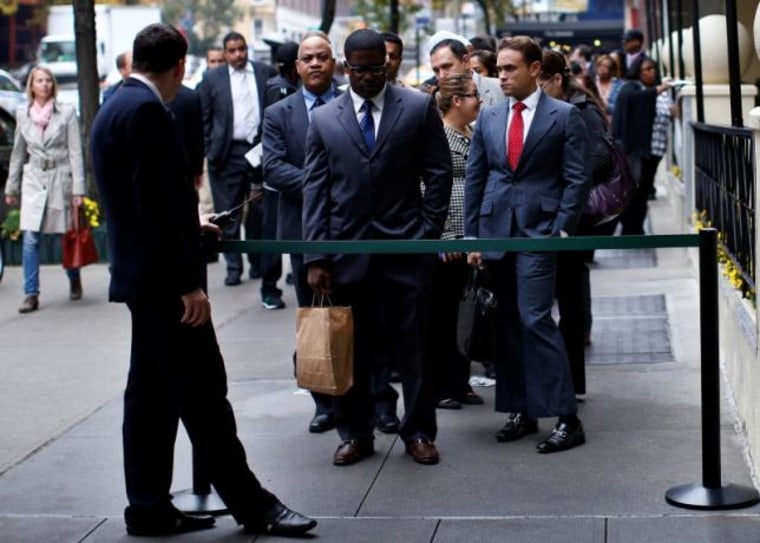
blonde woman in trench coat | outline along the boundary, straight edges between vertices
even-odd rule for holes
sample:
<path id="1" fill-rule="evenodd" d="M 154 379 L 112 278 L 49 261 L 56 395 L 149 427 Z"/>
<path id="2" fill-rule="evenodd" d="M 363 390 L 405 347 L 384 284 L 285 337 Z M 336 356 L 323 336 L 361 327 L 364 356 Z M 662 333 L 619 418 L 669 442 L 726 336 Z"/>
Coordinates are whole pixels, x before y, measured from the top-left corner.
<path id="1" fill-rule="evenodd" d="M 85 191 L 81 142 L 77 116 L 73 106 L 56 102 L 57 84 L 51 71 L 39 65 L 30 72 L 27 84 L 28 105 L 18 109 L 16 117 L 17 123 L 5 192 L 6 204 L 14 206 L 20 203 L 20 228 L 23 234 L 23 250 L 22 254 L 25 298 L 18 311 L 25 314 L 39 308 L 39 243 L 41 233 L 64 233 L 71 222 L 71 205 L 79 206 Z M 77 300 L 83 295 L 79 269 L 66 270 L 70 281 L 70 299 Z"/>

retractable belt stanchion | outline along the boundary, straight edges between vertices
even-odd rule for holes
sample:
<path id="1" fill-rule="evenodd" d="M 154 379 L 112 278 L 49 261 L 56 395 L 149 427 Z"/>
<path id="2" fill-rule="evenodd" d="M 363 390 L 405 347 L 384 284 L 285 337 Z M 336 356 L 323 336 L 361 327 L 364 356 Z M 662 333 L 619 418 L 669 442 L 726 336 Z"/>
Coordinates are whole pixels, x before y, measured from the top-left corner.
<path id="1" fill-rule="evenodd" d="M 683 508 L 712 510 L 741 508 L 752 506 L 760 501 L 760 496 L 756 489 L 732 484 L 721 484 L 720 407 L 719 334 L 718 299 L 717 231 L 713 229 L 704 229 L 699 234 L 700 325 L 701 363 L 702 443 L 702 483 L 691 483 L 670 488 L 665 495 L 667 503 Z"/>
<path id="2" fill-rule="evenodd" d="M 212 490 L 205 456 L 193 448 L 192 462 L 193 470 L 193 484 L 192 488 L 173 493 L 172 502 L 175 507 L 186 514 L 208 514 L 218 516 L 230 513 L 220 497 Z"/>
<path id="3" fill-rule="evenodd" d="M 391 240 L 323 241 L 318 242 L 251 240 L 245 241 L 218 241 L 218 252 L 259 252 L 339 254 L 397 254 L 490 251 L 572 251 L 596 249 L 626 249 L 699 247 L 701 364 L 701 389 L 703 482 L 677 486 L 666 490 L 665 499 L 669 504 L 686 508 L 712 510 L 748 507 L 760 502 L 760 496 L 754 488 L 722 483 L 720 456 L 720 404 L 717 235 L 716 229 L 704 229 L 698 234 L 675 234 L 671 235 L 527 238 L 460 240 Z"/>

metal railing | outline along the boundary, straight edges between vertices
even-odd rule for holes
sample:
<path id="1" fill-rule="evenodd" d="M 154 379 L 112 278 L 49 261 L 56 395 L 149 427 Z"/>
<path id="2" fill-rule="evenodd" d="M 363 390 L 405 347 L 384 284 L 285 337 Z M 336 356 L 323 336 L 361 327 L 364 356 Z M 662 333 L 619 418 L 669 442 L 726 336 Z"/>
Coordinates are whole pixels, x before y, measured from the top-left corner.
<path id="1" fill-rule="evenodd" d="M 728 256 L 739 269 L 742 277 L 742 290 L 746 296 L 755 289 L 755 185 L 754 140 L 752 129 L 709 125 L 702 123 L 692 123 L 694 134 L 695 178 L 695 204 L 698 213 L 703 213 L 713 226 L 718 230 L 720 242 Z"/>

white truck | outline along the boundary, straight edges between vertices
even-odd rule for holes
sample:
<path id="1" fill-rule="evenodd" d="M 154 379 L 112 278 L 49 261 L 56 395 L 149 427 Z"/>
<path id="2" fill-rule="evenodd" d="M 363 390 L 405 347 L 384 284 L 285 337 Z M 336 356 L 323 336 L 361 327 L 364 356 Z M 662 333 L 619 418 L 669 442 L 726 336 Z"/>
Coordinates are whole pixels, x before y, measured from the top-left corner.
<path id="1" fill-rule="evenodd" d="M 128 6 L 104 4 L 95 4 L 95 11 L 97 61 L 99 77 L 102 79 L 115 69 L 115 59 L 120 53 L 131 49 L 134 36 L 146 25 L 161 21 L 161 9 L 156 6 Z M 60 83 L 76 81 L 77 76 L 76 53 L 74 31 L 74 9 L 72 5 L 54 5 L 49 8 L 47 35 L 42 39 L 37 52 L 37 60 L 51 69 Z"/>

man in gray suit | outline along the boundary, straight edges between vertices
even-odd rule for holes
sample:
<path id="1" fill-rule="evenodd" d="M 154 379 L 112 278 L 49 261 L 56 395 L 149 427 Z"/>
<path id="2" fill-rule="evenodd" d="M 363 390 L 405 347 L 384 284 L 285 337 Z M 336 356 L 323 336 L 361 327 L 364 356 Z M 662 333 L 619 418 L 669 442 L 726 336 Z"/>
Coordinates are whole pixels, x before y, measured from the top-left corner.
<path id="1" fill-rule="evenodd" d="M 312 111 L 332 101 L 339 92 L 332 80 L 335 63 L 332 49 L 326 37 L 312 34 L 300 43 L 296 65 L 303 84 L 295 93 L 267 108 L 264 115 L 263 144 L 263 159 L 264 175 L 268 184 L 279 193 L 277 217 L 277 239 L 302 240 L 302 203 L 306 136 Z M 312 392 L 316 410 L 308 428 L 311 433 L 321 433 L 334 428 L 332 397 Z M 302 254 L 290 254 L 298 305 L 302 307 L 311 305 L 313 295 L 307 281 L 307 273 Z"/>
<path id="2" fill-rule="evenodd" d="M 587 199 L 587 144 L 582 117 L 574 106 L 543 94 L 536 81 L 541 69 L 542 51 L 531 38 L 519 36 L 502 40 L 498 50 L 497 67 L 502 87 L 509 100 L 482 112 L 475 126 L 466 173 L 465 198 L 465 236 L 470 238 L 555 237 L 572 233 Z M 498 300 L 499 341 L 496 350 L 497 384 L 495 410 L 508 413 L 507 424 L 495 435 L 500 442 L 513 441 L 538 431 L 537 418 L 558 416 L 559 420 L 548 438 L 538 444 L 538 452 L 549 453 L 569 449 L 586 441 L 583 426 L 578 418 L 573 384 L 563 340 L 551 314 L 555 285 L 556 262 L 554 253 L 525 252 L 513 253 L 497 252 L 479 253 L 469 254 L 470 263 L 480 267 L 484 261 L 488 277 Z"/>
<path id="3" fill-rule="evenodd" d="M 431 66 L 437 79 L 441 79 L 457 73 L 471 73 L 483 106 L 488 106 L 503 102 L 505 97 L 497 78 L 484 77 L 469 68 L 469 55 L 465 45 L 466 39 L 462 37 L 461 39 L 449 38 L 434 43 L 430 50 L 430 58 Z"/>
<path id="4" fill-rule="evenodd" d="M 266 84 L 267 79 L 275 75 L 275 70 L 267 64 L 249 61 L 246 41 L 242 35 L 236 32 L 230 32 L 224 37 L 223 42 L 226 64 L 210 69 L 204 73 L 200 88 L 206 155 L 208 159 L 208 171 L 215 209 L 219 212 L 239 206 L 254 189 L 260 202 L 262 194 L 262 175 L 260 166 L 254 167 L 244 156 L 260 143 Z M 226 286 L 240 285 L 243 267 L 241 254 L 224 254 L 227 265 Z M 233 221 L 223 229 L 223 239 L 240 239 L 240 211 Z M 260 211 L 253 204 L 248 214 L 258 213 L 260 231 Z M 251 233 L 246 231 L 248 239 Z"/>
<path id="5" fill-rule="evenodd" d="M 304 186 L 303 233 L 306 240 L 434 239 L 440 236 L 447 214 L 452 182 L 452 169 L 449 149 L 439 113 L 431 96 L 386 84 L 386 48 L 382 34 L 364 28 L 351 34 L 343 45 L 351 88 L 333 102 L 313 112 L 307 136 Z M 357 462 L 374 453 L 373 438 L 374 407 L 371 392 L 371 371 L 379 365 L 388 365 L 395 357 L 402 373 L 405 415 L 398 431 L 415 463 L 434 464 L 440 459 L 434 441 L 437 432 L 434 397 L 427 358 L 423 350 L 427 333 L 428 281 L 433 255 L 310 254 L 304 259 L 308 266 L 308 282 L 317 294 L 330 294 L 333 304 L 351 305 L 354 315 L 354 386 L 335 401 L 335 421 L 342 441 L 335 454 L 332 463 L 342 466 Z M 426 186 L 422 195 L 420 181 Z"/>

